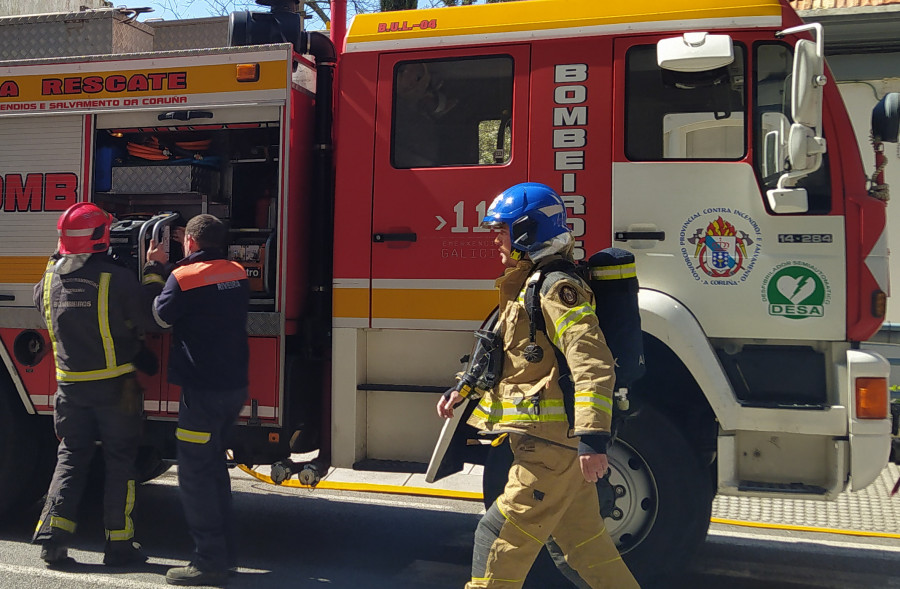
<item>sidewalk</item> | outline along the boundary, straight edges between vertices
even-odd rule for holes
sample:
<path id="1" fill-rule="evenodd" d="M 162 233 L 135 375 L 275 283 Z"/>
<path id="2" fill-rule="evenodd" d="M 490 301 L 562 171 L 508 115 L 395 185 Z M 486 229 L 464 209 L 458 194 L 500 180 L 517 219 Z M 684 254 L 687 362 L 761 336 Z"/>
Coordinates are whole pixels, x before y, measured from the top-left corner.
<path id="1" fill-rule="evenodd" d="M 810 531 L 848 533 L 854 535 L 900 538 L 900 494 L 891 498 L 890 492 L 900 475 L 900 467 L 890 464 L 876 481 L 864 490 L 855 493 L 845 492 L 834 502 L 793 499 L 718 496 L 713 502 L 712 519 L 713 523 L 731 523 L 738 522 L 767 527 L 785 527 Z M 320 484 L 321 488 L 442 496 L 458 499 L 480 500 L 482 465 L 468 465 L 464 471 L 446 478 L 433 485 L 426 483 L 424 474 L 331 468 Z M 268 474 L 268 469 L 261 469 L 260 474 Z M 291 482 L 296 485 L 296 477 Z"/>

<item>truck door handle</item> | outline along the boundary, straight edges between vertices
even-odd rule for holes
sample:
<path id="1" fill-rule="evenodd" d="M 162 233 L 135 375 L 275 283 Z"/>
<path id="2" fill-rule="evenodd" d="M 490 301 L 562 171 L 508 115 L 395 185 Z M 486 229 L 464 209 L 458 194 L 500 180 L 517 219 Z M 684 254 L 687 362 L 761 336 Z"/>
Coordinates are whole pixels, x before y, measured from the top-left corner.
<path id="1" fill-rule="evenodd" d="M 417 242 L 417 234 L 413 232 L 414 233 L 375 233 L 373 236 L 373 242 L 377 243 L 392 242 Z"/>
<path id="2" fill-rule="evenodd" d="M 615 232 L 615 241 L 625 242 L 632 240 L 655 240 L 661 242 L 665 240 L 665 231 L 623 231 L 621 232 Z"/>
<path id="3" fill-rule="evenodd" d="M 214 114 L 209 111 L 169 111 L 158 115 L 157 119 L 161 121 L 168 120 L 177 120 L 186 121 L 198 118 L 213 118 Z"/>

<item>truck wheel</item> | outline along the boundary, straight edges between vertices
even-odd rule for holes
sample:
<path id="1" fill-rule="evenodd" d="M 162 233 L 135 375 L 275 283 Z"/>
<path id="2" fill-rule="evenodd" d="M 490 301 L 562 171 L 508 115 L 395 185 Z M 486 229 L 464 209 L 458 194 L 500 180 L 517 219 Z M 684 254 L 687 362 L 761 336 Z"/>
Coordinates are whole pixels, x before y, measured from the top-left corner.
<path id="1" fill-rule="evenodd" d="M 686 566 L 693 553 L 704 541 L 709 524 L 713 497 L 708 473 L 698 460 L 695 452 L 679 431 L 665 416 L 648 406 L 627 420 L 620 429 L 617 440 L 609 451 L 610 470 L 609 483 L 598 483 L 598 490 L 606 520 L 607 529 L 618 547 L 631 571 L 642 585 L 652 583 L 656 578 L 675 574 Z M 484 501 L 487 508 L 502 493 L 513 456 L 507 443 L 490 449 L 485 466 L 483 478 Z M 538 570 L 546 577 L 553 575 L 548 566 L 535 565 L 528 579 Z M 552 587 L 573 587 L 560 573 Z M 608 496 L 614 494 L 614 503 L 604 504 L 603 498 Z"/>
<path id="2" fill-rule="evenodd" d="M 708 472 L 698 459 L 696 453 L 678 429 L 663 415 L 647 405 L 637 414 L 625 421 L 609 453 L 611 471 L 606 489 L 612 488 L 616 504 L 606 518 L 607 529 L 634 575 L 643 583 L 658 577 L 675 574 L 686 566 L 694 552 L 704 542 L 709 525 L 713 495 Z M 602 483 L 597 485 L 603 497 Z"/>
<path id="3" fill-rule="evenodd" d="M 43 449 L 45 445 L 41 435 L 46 433 L 46 425 L 40 418 L 27 414 L 12 385 L 4 376 L 0 374 L 0 518 L 30 502 L 36 501 L 47 488 L 48 478 L 43 481 L 43 475 L 47 470 L 42 463 Z M 37 475 L 41 475 L 42 481 L 34 480 Z"/>

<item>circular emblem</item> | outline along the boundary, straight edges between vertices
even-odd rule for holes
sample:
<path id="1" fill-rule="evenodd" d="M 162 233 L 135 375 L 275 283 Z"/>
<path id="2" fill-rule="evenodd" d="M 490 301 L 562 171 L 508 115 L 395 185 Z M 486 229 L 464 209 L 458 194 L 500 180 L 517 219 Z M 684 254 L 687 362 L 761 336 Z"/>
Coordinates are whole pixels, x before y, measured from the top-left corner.
<path id="1" fill-rule="evenodd" d="M 831 301 L 831 288 L 825 275 L 817 268 L 805 262 L 792 261 L 780 264 L 765 276 L 763 284 L 762 300 L 768 304 L 769 315 L 795 319 L 823 318 Z"/>
<path id="2" fill-rule="evenodd" d="M 704 285 L 737 285 L 746 280 L 758 259 L 763 239 L 759 225 L 746 213 L 725 207 L 703 209 L 693 214 L 681 226 L 679 243 L 683 259 L 695 280 Z"/>
<path id="3" fill-rule="evenodd" d="M 563 286 L 560 290 L 560 297 L 563 303 L 570 306 L 574 305 L 578 300 L 578 296 L 576 291 L 573 287 L 569 286 Z"/>

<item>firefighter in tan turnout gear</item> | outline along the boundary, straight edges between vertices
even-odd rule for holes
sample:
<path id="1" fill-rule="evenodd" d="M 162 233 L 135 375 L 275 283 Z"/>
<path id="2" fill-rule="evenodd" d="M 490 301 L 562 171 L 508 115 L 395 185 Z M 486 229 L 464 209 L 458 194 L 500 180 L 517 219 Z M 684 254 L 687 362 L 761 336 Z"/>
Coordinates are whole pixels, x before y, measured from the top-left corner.
<path id="1" fill-rule="evenodd" d="M 526 183 L 508 188 L 493 201 L 482 224 L 500 231 L 496 241 L 506 272 L 497 282 L 500 294 L 499 327 L 503 345 L 503 363 L 499 383 L 482 396 L 468 423 L 485 432 L 508 434 L 514 458 L 504 492 L 485 513 L 476 530 L 471 579 L 465 588 L 521 587 L 539 551 L 549 540 L 558 544 L 567 562 L 591 588 L 628 589 L 638 586 L 610 538 L 600 514 L 596 482 L 608 473 L 606 450 L 610 435 L 615 364 L 598 325 L 591 288 L 572 274 L 553 270 L 564 260 L 572 260 L 573 239 L 567 225 L 563 200 L 544 184 Z M 538 280 L 546 270 L 540 289 L 540 308 L 543 312 L 544 330 L 534 330 L 525 305 L 527 283 Z M 450 418 L 466 392 L 461 393 L 454 389 L 439 400 L 438 414 Z"/>
<path id="2" fill-rule="evenodd" d="M 109 247 L 112 217 L 93 203 L 76 203 L 64 212 L 58 221 L 59 249 L 50 259 L 43 279 L 34 286 L 34 301 L 48 329 L 54 355 L 58 385 L 54 410 L 54 427 L 60 440 L 55 471 L 33 541 L 42 545 L 41 557 L 50 567 L 72 563 L 66 548 L 74 535 L 79 504 L 90 476 L 90 467 L 99 439 L 105 463 L 105 482 L 103 492 L 103 517 L 106 530 L 105 564 L 113 566 L 141 563 L 147 559 L 133 541 L 134 528 L 131 516 L 135 500 L 135 464 L 142 423 L 142 397 L 135 376 L 135 370 L 156 371 L 156 359 L 141 345 L 140 331 L 155 325 L 151 309 L 152 298 L 161 290 L 161 277 L 146 274 L 143 288 L 131 271 L 113 262 L 106 253 Z"/>

